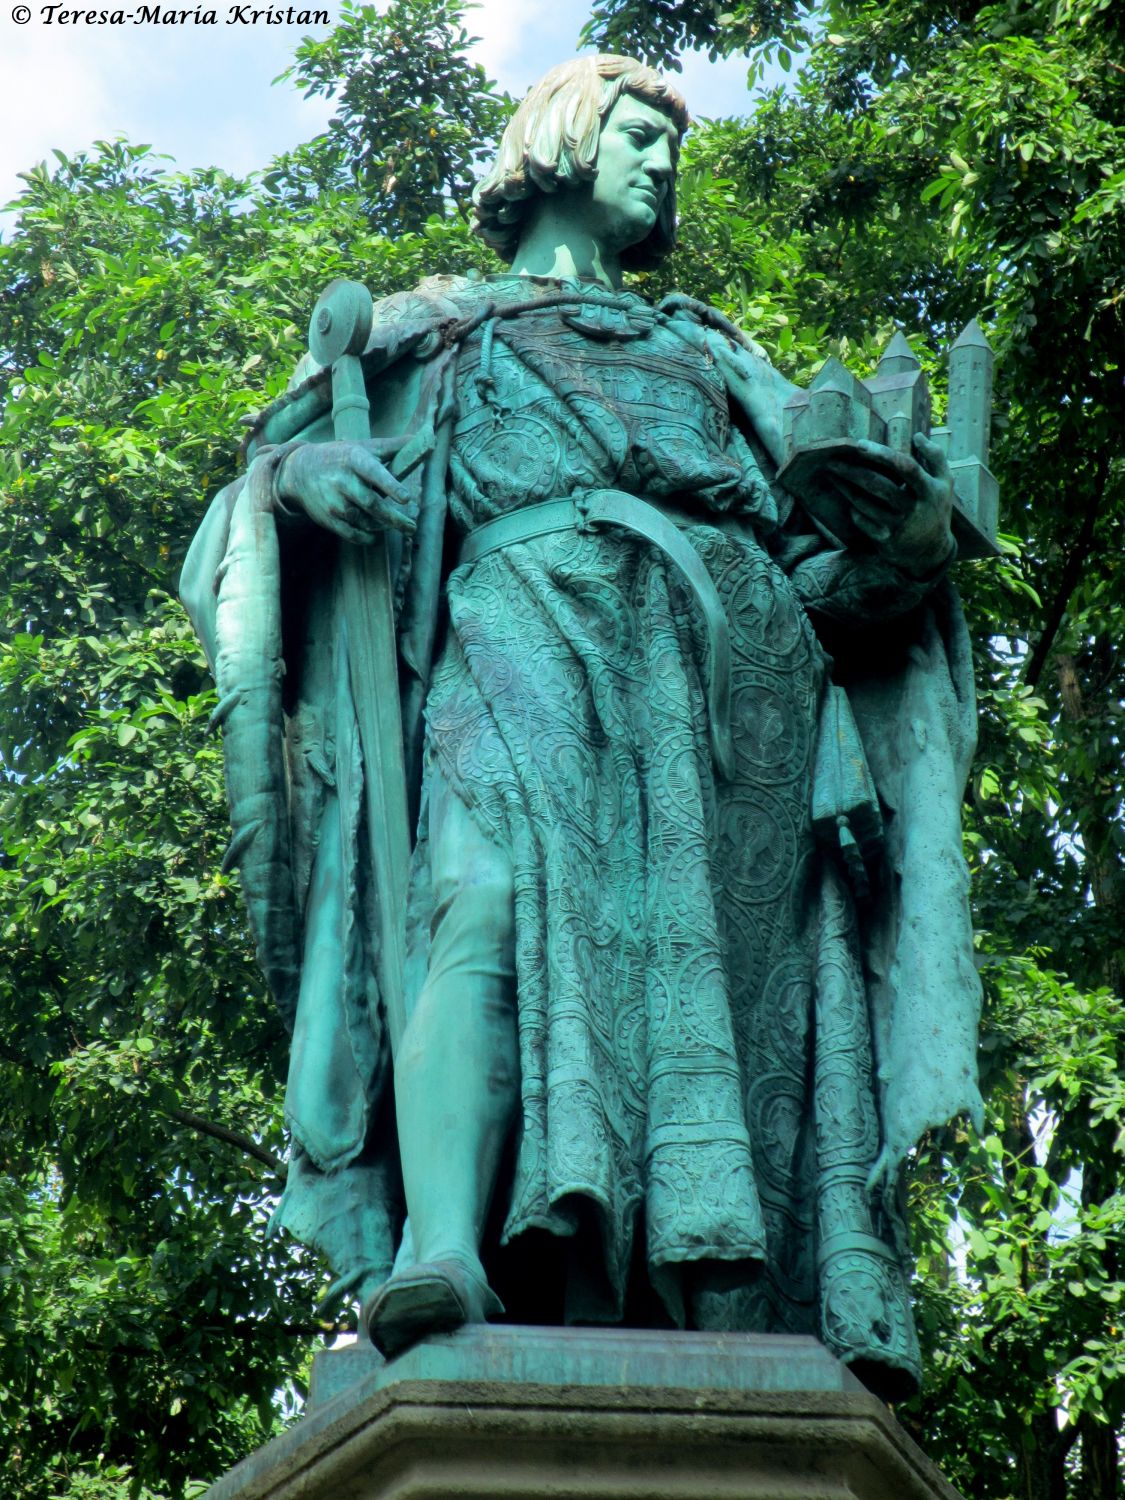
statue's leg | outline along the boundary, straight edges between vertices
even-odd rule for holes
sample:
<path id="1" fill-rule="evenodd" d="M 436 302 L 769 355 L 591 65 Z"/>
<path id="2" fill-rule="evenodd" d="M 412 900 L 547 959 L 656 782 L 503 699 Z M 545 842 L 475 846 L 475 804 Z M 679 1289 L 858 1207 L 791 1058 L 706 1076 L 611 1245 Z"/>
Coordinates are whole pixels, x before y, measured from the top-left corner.
<path id="1" fill-rule="evenodd" d="M 513 881 L 509 856 L 484 836 L 439 772 L 430 781 L 430 842 L 434 905 L 428 975 L 399 1047 L 395 1063 L 396 1110 L 404 1185 L 416 1261 L 396 1274 L 370 1304 L 366 1318 L 373 1338 L 389 1355 L 428 1332 L 484 1318 L 500 1310 L 479 1262 L 480 1244 L 502 1153 L 520 1098 L 515 993 Z"/>

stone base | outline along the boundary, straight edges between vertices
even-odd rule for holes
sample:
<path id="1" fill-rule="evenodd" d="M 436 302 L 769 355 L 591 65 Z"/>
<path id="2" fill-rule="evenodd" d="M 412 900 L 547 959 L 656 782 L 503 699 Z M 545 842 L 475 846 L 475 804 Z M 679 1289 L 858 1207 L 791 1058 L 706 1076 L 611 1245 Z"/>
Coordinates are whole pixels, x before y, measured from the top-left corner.
<path id="1" fill-rule="evenodd" d="M 207 1500 L 545 1500 L 961 1500 L 878 1400 L 815 1340 L 799 1337 L 608 1330 L 476 1327 L 424 1342 L 387 1365 L 369 1345 L 318 1355 L 307 1414 L 294 1427 L 245 1460 L 207 1491 Z"/>

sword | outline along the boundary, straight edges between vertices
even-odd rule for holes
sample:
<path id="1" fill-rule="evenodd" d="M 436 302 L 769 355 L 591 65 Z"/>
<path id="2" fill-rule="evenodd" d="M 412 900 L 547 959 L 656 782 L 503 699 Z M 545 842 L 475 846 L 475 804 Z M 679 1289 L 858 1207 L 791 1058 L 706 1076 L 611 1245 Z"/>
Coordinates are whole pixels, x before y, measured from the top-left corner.
<path id="1" fill-rule="evenodd" d="M 367 835 L 378 895 L 380 949 L 378 975 L 387 1015 L 393 1056 L 397 1054 L 405 1024 L 405 905 L 410 846 L 392 586 L 386 537 L 379 533 L 364 547 L 341 542 L 342 591 L 352 692 L 363 759 Z M 309 331 L 309 350 L 318 363 L 331 366 L 333 434 L 339 441 L 370 441 L 369 407 L 360 357 L 372 329 L 373 305 L 369 291 L 356 281 L 336 280 L 325 289 L 314 308 Z"/>

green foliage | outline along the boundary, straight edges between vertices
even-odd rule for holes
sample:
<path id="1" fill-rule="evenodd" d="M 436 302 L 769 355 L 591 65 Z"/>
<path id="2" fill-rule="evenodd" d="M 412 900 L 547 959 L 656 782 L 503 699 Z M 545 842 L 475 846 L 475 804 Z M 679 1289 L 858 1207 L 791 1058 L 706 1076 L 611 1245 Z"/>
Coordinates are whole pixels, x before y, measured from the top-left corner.
<path id="1" fill-rule="evenodd" d="M 204 493 L 233 471 L 222 435 L 250 404 L 241 370 L 278 357 L 290 336 L 283 304 L 264 307 L 223 279 L 240 253 L 250 259 L 266 237 L 264 225 L 236 227 L 245 185 L 218 173 L 171 178 L 140 148 L 102 144 L 94 154 L 29 174 L 19 233 L 1 252 L 6 288 L 1 339 L 11 371 L 3 413 L 7 545 L 2 581 L 5 628 L 0 657 L 0 754 L 4 768 L 3 959 L 0 965 L 0 1138 L 19 1207 L 5 1251 L 3 1448 L 25 1494 L 67 1493 L 66 1476 L 97 1461 L 173 1491 L 220 1453 L 232 1458 L 274 1427 L 279 1362 L 292 1351 L 291 1323 L 309 1322 L 311 1291 L 299 1255 L 277 1243 L 262 1257 L 249 1238 L 268 1216 L 281 1140 L 274 1095 L 283 1047 L 260 988 L 230 883 L 216 876 L 223 801 L 218 747 L 202 735 L 210 700 L 197 648 L 169 589 Z M 225 1123 L 258 1157 L 218 1140 L 210 1127 Z"/>
<path id="2" fill-rule="evenodd" d="M 462 0 L 393 0 L 384 10 L 344 0 L 339 22 L 326 39 L 305 38 L 297 49 L 295 62 L 281 77 L 295 79 L 307 94 L 333 97 L 337 110 L 324 134 L 294 153 L 268 181 L 286 178 L 321 188 L 347 181 L 359 188 L 370 222 L 388 234 L 414 229 L 432 215 L 442 215 L 451 204 L 466 219 L 473 182 L 491 144 L 502 128 L 512 102 L 497 91 L 479 64 L 470 63 L 464 53 L 473 40 L 462 25 Z"/>
<path id="3" fill-rule="evenodd" d="M 1107 988 L 1087 993 L 1040 965 L 1045 955 L 991 960 L 985 971 L 988 1002 L 984 1063 L 990 1126 L 984 1138 L 966 1143 L 952 1130 L 934 1134 L 919 1154 L 912 1191 L 918 1262 L 918 1320 L 927 1355 L 928 1383 L 922 1399 L 900 1414 L 926 1447 L 940 1457 L 949 1478 L 970 1494 L 1006 1496 L 1029 1492 L 1078 1496 L 1112 1494 L 1112 1477 L 1100 1490 L 1082 1476 L 1080 1436 L 1112 1430 L 1120 1418 L 1118 1403 L 1125 1348 L 1119 1308 L 1125 1289 L 1117 1271 L 1125 1227 L 1125 1207 L 1117 1190 L 1100 1200 L 1085 1190 L 1082 1174 L 1101 1149 L 1100 1135 L 1125 1104 L 1117 1064 L 1125 1034 L 1125 1010 Z"/>
<path id="4" fill-rule="evenodd" d="M 940 356 L 970 315 L 982 314 L 998 356 L 994 453 L 1009 549 L 1002 562 L 958 570 L 977 650 L 981 737 L 965 819 L 986 996 L 983 1061 L 990 1127 L 982 1142 L 951 1126 L 921 1144 L 913 1177 L 920 1325 L 928 1360 L 924 1394 L 899 1414 L 966 1493 L 992 1500 L 1103 1500 L 1118 1496 L 1125 1387 L 1119 1303 L 1125 1293 L 1120 1070 L 1125 986 L 1125 820 L 1122 778 L 1125 387 L 1122 380 L 1125 226 L 1125 11 L 1106 0 L 1019 0 L 987 5 L 922 0 L 828 0 L 812 19 L 816 39 L 792 88 L 757 105 L 749 121 L 718 121 L 697 132 L 685 153 L 683 245 L 667 276 L 702 292 L 738 319 L 790 375 L 803 381 L 827 351 L 864 372 L 896 322 Z M 688 39 L 728 52 L 717 6 L 648 7 L 624 3 L 595 11 L 594 39 L 656 58 Z M 794 15 L 779 6 L 749 39 L 748 62 L 783 42 Z"/>
<path id="5" fill-rule="evenodd" d="M 751 53 L 750 76 L 758 76 L 766 62 L 776 59 L 786 72 L 792 67 L 794 54 L 802 52 L 812 40 L 811 14 L 817 8 L 811 0 L 697 0 L 602 0 L 593 7 L 591 19 L 582 33 L 584 41 L 597 43 L 600 50 L 639 56 L 658 68 L 680 70 L 679 52 L 689 48 L 704 49 L 711 60 L 739 53 Z"/>
<path id="6" fill-rule="evenodd" d="M 258 975 L 235 883 L 218 872 L 228 834 L 219 743 L 205 732 L 214 697 L 198 645 L 173 592 L 180 564 L 207 500 L 236 472 L 239 419 L 281 389 L 304 346 L 303 331 L 316 290 L 338 275 L 362 276 L 377 295 L 482 259 L 460 220 L 441 214 L 390 240 L 373 231 L 358 196 L 329 189 L 306 201 L 301 180 L 279 163 L 266 185 L 213 172 L 176 175 L 144 147 L 100 142 L 91 152 L 27 173 L 16 234 L 0 250 L 0 342 L 5 364 L 1 470 L 7 542 L 0 571 L 0 791 L 5 819 L 0 868 L 0 1183 L 0 1440 L 5 1492 L 30 1497 L 181 1493 L 190 1480 L 212 1477 L 277 1430 L 323 1327 L 313 1305 L 324 1279 L 299 1248 L 264 1232 L 283 1180 L 281 1098 L 287 1042 Z"/>

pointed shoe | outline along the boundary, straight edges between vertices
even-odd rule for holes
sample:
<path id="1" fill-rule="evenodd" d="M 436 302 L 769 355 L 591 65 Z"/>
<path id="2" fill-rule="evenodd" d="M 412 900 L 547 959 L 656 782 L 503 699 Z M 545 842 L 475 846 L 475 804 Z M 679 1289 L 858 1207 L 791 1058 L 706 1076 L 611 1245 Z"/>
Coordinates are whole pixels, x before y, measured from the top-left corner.
<path id="1" fill-rule="evenodd" d="M 372 1343 L 390 1360 L 427 1335 L 449 1332 L 467 1323 L 482 1323 L 503 1313 L 504 1308 L 484 1279 L 460 1261 L 444 1260 L 436 1262 L 417 1264 L 391 1277 L 362 1308 L 361 1317 Z"/>

